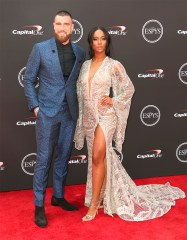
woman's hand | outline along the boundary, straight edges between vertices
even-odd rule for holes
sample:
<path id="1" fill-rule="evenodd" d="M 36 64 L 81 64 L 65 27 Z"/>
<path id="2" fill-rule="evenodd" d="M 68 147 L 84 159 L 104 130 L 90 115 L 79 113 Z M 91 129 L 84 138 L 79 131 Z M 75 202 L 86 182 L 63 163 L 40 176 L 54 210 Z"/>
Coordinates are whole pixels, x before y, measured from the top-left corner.
<path id="1" fill-rule="evenodd" d="M 101 99 L 101 105 L 104 106 L 108 105 L 112 106 L 113 105 L 112 98 L 111 98 L 108 96 L 103 96 Z"/>

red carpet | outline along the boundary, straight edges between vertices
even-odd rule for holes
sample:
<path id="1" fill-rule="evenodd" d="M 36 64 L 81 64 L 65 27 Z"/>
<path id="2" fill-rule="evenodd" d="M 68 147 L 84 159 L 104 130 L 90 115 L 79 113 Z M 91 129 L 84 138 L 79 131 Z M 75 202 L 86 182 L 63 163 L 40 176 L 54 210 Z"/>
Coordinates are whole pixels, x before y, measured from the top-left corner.
<path id="1" fill-rule="evenodd" d="M 101 208 L 95 220 L 88 222 L 82 222 L 81 219 L 88 209 L 83 206 L 83 202 L 85 189 L 85 185 L 75 185 L 66 187 L 66 198 L 79 207 L 79 211 L 75 212 L 68 212 L 63 210 L 58 207 L 54 207 L 50 205 L 50 200 L 52 192 L 51 188 L 47 188 L 46 203 L 46 212 L 48 220 L 48 224 L 47 228 L 42 229 L 36 226 L 33 222 L 33 212 L 34 208 L 32 200 L 33 200 L 33 195 L 32 190 L 13 191 L 0 193 L 0 240 L 75 240 L 136 240 L 187 240 L 187 199 L 177 200 L 176 205 L 167 214 L 160 218 L 143 222 L 129 222 L 122 220 L 117 216 L 112 217 L 103 214 L 103 210 Z M 137 185 L 153 183 L 164 183 L 168 181 L 174 186 L 180 187 L 182 189 L 187 193 L 187 175 L 178 176 L 154 178 L 134 180 Z"/>

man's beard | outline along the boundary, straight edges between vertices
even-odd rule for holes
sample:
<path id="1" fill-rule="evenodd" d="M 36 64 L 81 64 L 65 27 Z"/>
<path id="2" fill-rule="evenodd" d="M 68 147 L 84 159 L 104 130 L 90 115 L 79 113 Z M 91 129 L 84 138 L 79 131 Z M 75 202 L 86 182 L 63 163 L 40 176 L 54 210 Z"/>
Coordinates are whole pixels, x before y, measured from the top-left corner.
<path id="1" fill-rule="evenodd" d="M 71 34 L 65 34 L 62 36 L 58 36 L 60 35 L 55 33 L 55 35 L 56 39 L 62 43 L 68 41 L 70 38 Z"/>

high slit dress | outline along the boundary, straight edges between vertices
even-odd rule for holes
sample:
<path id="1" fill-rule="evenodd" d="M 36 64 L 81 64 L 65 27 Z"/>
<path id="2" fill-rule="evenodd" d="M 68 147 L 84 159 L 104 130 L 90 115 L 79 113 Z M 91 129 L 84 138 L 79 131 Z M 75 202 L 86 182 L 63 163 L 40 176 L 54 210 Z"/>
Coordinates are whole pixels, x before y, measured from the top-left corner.
<path id="1" fill-rule="evenodd" d="M 106 57 L 96 72 L 89 87 L 88 79 L 92 60 L 85 61 L 82 67 L 77 84 L 77 92 L 79 104 L 79 117 L 77 123 L 74 139 L 76 149 L 82 149 L 84 144 L 84 138 L 86 138 L 88 153 L 88 167 L 86 188 L 85 205 L 89 207 L 92 196 L 92 151 L 95 128 L 99 125 L 103 131 L 106 143 L 106 182 L 103 202 L 104 212 L 112 217 L 115 213 L 122 219 L 130 221 L 142 221 L 155 218 L 161 216 L 170 210 L 171 206 L 175 205 L 175 199 L 184 198 L 185 194 L 181 189 L 172 186 L 168 183 L 164 184 L 153 184 L 136 186 L 122 165 L 113 147 L 112 142 L 115 141 L 115 147 L 119 153 L 122 151 L 122 147 L 125 137 L 125 131 L 131 103 L 131 99 L 134 92 L 134 87 L 123 66 L 120 62 L 109 57 Z M 110 94 L 111 88 L 113 95 L 112 99 L 113 105 L 101 106 L 100 102 L 102 97 Z"/>

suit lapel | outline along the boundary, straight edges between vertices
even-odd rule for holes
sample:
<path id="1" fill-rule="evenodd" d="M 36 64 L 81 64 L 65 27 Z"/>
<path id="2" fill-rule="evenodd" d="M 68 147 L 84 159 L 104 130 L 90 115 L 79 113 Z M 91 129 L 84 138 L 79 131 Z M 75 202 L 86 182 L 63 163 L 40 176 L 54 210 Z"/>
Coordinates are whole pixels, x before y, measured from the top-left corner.
<path id="1" fill-rule="evenodd" d="M 71 77 L 77 69 L 77 66 L 80 61 L 81 63 L 81 57 L 80 59 L 79 51 L 77 49 L 76 45 L 72 42 L 71 41 L 72 48 L 76 58 L 73 68 L 69 77 L 66 82 L 68 82 L 71 78 Z"/>
<path id="2" fill-rule="evenodd" d="M 65 82 L 64 79 L 60 63 L 59 59 L 58 52 L 56 44 L 55 38 L 52 38 L 51 41 L 51 54 L 54 70 L 57 72 L 57 76 L 61 76 L 60 77 L 63 81 L 64 82 Z"/>

